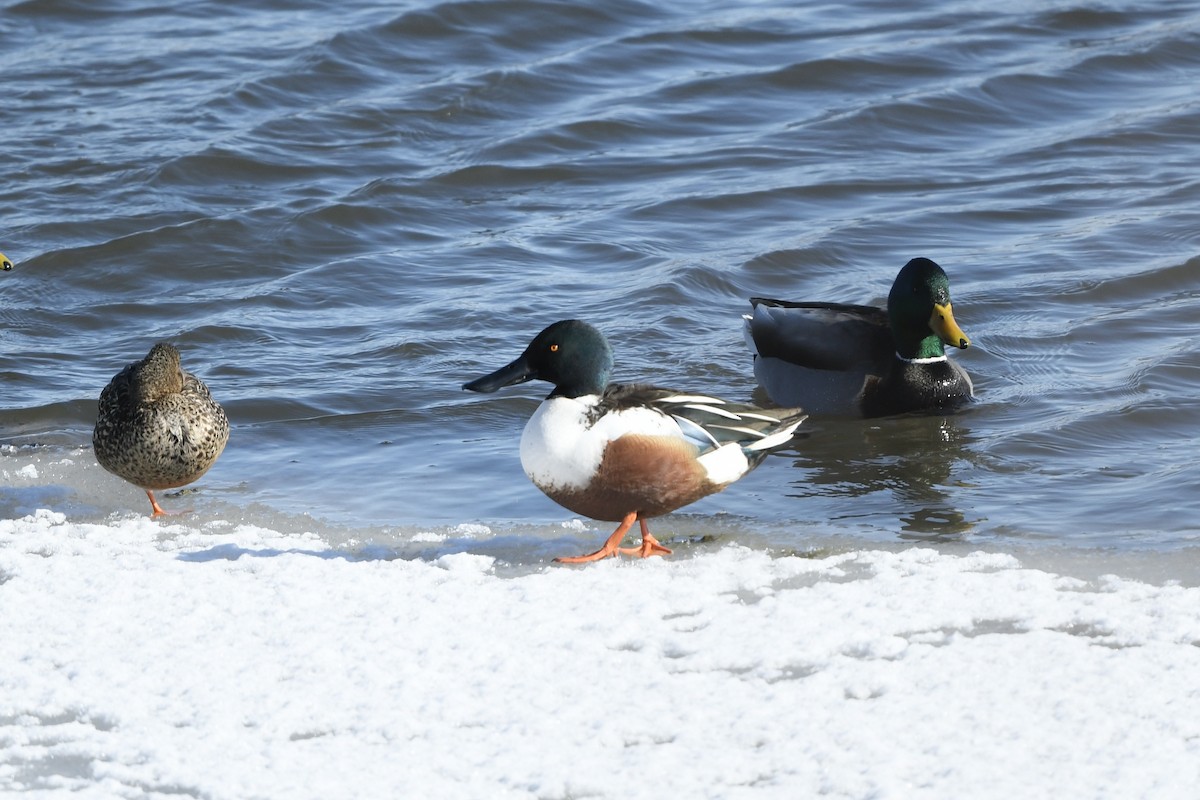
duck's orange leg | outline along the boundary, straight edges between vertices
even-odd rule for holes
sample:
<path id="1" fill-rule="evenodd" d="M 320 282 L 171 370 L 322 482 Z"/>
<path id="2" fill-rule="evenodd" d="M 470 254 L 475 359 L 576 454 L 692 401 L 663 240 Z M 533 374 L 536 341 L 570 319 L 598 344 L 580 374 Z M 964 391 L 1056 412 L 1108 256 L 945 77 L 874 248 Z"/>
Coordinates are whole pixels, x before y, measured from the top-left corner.
<path id="1" fill-rule="evenodd" d="M 555 561 L 561 563 L 584 563 L 597 560 L 616 555 L 620 550 L 619 545 L 637 518 L 637 512 L 631 512 L 623 518 L 619 527 L 609 537 L 601 548 L 593 553 L 581 556 L 556 558 Z"/>
<path id="2" fill-rule="evenodd" d="M 642 536 L 642 543 L 640 547 L 634 548 L 618 548 L 622 554 L 633 555 L 644 558 L 655 555 L 668 555 L 672 554 L 672 550 L 664 546 L 654 537 L 650 534 L 647 522 L 643 519 L 639 519 Z"/>
<path id="3" fill-rule="evenodd" d="M 168 514 L 158 503 L 154 495 L 153 491 L 149 489 L 144 489 L 149 499 L 152 506 L 152 512 L 151 517 L 154 518 Z"/>
<path id="4" fill-rule="evenodd" d="M 152 511 L 151 518 L 154 519 L 164 516 L 173 516 L 191 513 L 190 509 L 175 511 L 166 511 L 159 505 L 154 495 L 152 490 L 144 489 L 152 505 Z"/>

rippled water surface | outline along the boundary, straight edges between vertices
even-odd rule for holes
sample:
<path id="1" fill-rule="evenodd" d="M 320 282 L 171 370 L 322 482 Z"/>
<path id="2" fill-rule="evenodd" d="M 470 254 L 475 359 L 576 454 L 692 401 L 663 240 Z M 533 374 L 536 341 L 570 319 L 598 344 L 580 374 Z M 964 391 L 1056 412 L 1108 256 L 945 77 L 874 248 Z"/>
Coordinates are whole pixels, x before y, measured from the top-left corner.
<path id="1" fill-rule="evenodd" d="M 880 302 L 900 265 L 917 254 L 934 258 L 949 271 L 957 318 L 976 346 L 953 355 L 974 376 L 979 401 L 959 414 L 866 421 L 811 418 L 807 437 L 734 487 L 654 526 L 678 546 L 728 538 L 799 550 L 920 539 L 986 545 L 1173 550 L 1198 540 L 1200 319 L 1200 10 L 1188 2 L 733 3 L 403 2 L 255 3 L 33 0 L 0 4 L 0 54 L 6 87 L 0 109 L 0 248 L 17 263 L 0 281 L 0 514 L 21 515 L 43 506 L 94 521 L 147 510 L 141 493 L 97 468 L 89 448 L 98 392 L 120 367 L 169 337 L 226 406 L 235 427 L 225 455 L 189 496 L 165 502 L 194 508 L 197 518 L 267 520 L 401 545 L 423 531 L 478 523 L 514 535 L 464 544 L 536 561 L 568 539 L 595 543 L 521 473 L 519 431 L 547 386 L 532 383 L 491 397 L 464 394 L 460 384 L 508 361 L 549 321 L 580 316 L 607 331 L 618 354 L 617 380 L 643 380 L 745 400 L 757 395 L 739 323 L 749 297 Z"/>

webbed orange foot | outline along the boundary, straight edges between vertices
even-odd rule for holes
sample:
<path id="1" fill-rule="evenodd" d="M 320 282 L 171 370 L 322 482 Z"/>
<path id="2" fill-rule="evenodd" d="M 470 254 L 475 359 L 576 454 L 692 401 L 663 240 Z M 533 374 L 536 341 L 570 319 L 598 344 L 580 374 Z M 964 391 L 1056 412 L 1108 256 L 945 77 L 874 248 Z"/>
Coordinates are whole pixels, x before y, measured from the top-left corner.
<path id="1" fill-rule="evenodd" d="M 622 521 L 620 526 L 609 537 L 600 549 L 592 553 L 586 555 L 570 557 L 562 557 L 554 559 L 557 563 L 586 563 L 617 555 L 619 552 L 623 552 L 619 545 L 637 517 L 637 512 L 630 512 Z"/>
<path id="2" fill-rule="evenodd" d="M 644 558 L 656 555 L 670 555 L 674 551 L 662 545 L 649 531 L 647 523 L 643 520 L 639 520 L 642 536 L 642 542 L 639 547 L 631 548 L 618 548 L 622 554 Z"/>

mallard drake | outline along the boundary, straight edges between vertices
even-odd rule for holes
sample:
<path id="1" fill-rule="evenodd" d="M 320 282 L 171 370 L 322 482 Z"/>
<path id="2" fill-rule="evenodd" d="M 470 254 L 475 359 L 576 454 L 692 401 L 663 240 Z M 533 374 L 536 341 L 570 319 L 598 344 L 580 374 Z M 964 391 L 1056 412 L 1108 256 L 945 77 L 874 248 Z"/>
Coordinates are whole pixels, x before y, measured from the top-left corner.
<path id="1" fill-rule="evenodd" d="M 973 398 L 973 383 L 963 368 L 946 357 L 944 346 L 966 349 L 971 344 L 953 317 L 947 273 L 928 258 L 913 258 L 900 270 L 889 293 L 887 309 L 870 306 L 812 302 L 797 302 L 752 298 L 753 314 L 744 316 L 746 340 L 753 353 L 755 376 L 772 402 L 785 406 L 801 406 L 812 413 L 847 414 L 876 417 L 915 411 L 952 409 Z"/>
<path id="2" fill-rule="evenodd" d="M 168 342 L 156 343 L 143 360 L 128 365 L 112 379 L 100 395 L 98 416 L 93 435 L 93 444 L 97 461 L 108 471 L 145 490 L 152 507 L 152 516 L 157 517 L 165 513 L 156 500 L 154 491 L 184 486 L 200 478 L 214 463 L 225 447 L 229 434 L 229 423 L 224 411 L 201 380 L 182 368 L 178 350 Z"/>
<path id="3" fill-rule="evenodd" d="M 582 516 L 621 523 L 600 549 L 587 555 L 555 559 L 565 563 L 587 562 L 622 553 L 642 557 L 672 553 L 652 536 L 645 520 L 671 512 L 727 487 L 757 466 L 768 453 L 789 443 L 805 415 L 797 409 L 764 410 L 715 398 L 645 385 L 609 384 L 614 359 L 609 343 L 600 331 L 579 319 L 555 322 L 536 336 L 516 361 L 464 385 L 465 390 L 491 393 L 503 387 L 539 378 L 555 386 L 525 426 L 520 445 L 521 464 L 533 483 L 555 502 Z M 639 548 L 618 547 L 635 521 L 640 523 L 642 542 Z"/>

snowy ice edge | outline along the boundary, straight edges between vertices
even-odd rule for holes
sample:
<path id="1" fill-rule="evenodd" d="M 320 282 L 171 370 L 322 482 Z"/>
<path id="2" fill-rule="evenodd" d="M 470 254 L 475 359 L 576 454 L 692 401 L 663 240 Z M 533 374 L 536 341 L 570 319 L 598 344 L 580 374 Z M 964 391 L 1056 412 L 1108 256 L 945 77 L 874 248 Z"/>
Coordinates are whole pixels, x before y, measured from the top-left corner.
<path id="1" fill-rule="evenodd" d="M 816 558 L 772 555 L 734 544 L 683 559 L 602 562 L 585 569 L 549 567 L 511 577 L 497 576 L 494 558 L 460 551 L 431 560 L 353 558 L 309 534 L 288 535 L 252 525 L 211 525 L 202 530 L 132 518 L 108 524 L 72 524 L 59 512 L 43 511 L 0 525 L 0 789 L 95 792 L 95 796 L 141 796 L 155 788 L 196 797 L 468 796 L 731 797 L 757 785 L 769 796 L 957 796 L 1008 798 L 1053 785 L 1070 785 L 1078 796 L 1186 797 L 1194 787 L 1200 736 L 1200 696 L 1193 681 L 1200 664 L 1200 589 L 1105 577 L 1088 582 L 1027 567 L 1007 554 L 863 550 Z"/>
<path id="2" fill-rule="evenodd" d="M 870 582 L 873 587 L 865 600 L 867 608 L 904 593 L 925 591 L 928 604 L 942 606 L 939 613 L 958 630 L 968 630 L 979 623 L 991 631 L 1017 624 L 1024 614 L 1028 629 L 1054 626 L 1046 610 L 1025 602 L 1031 583 L 1052 594 L 1123 594 L 1135 608 L 1149 599 L 1187 598 L 1191 609 L 1200 609 L 1200 588 L 1173 585 L 1157 586 L 1109 574 L 1087 581 L 1026 567 L 1014 555 L 979 551 L 958 555 L 915 546 L 899 551 L 861 549 L 819 557 L 773 555 L 731 543 L 684 559 L 657 559 L 641 562 L 614 559 L 597 566 L 605 570 L 624 568 L 645 571 L 663 571 L 677 579 L 693 578 L 713 570 L 727 571 L 736 565 L 745 583 L 721 591 L 767 593 L 814 587 L 821 582 L 840 584 Z M 495 575 L 496 557 L 468 552 L 452 552 L 425 559 L 399 557 L 393 548 L 365 546 L 335 547 L 313 532 L 285 533 L 252 524 L 221 521 L 205 523 L 201 528 L 180 524 L 165 524 L 139 515 L 106 523 L 71 523 L 62 512 L 41 509 L 20 519 L 0 520 L 0 582 L 17 574 L 6 569 L 22 552 L 47 557 L 54 555 L 83 555 L 88 548 L 154 559 L 158 553 L 186 563 L 228 562 L 250 557 L 261 559 L 303 557 L 350 562 L 396 562 L 396 569 L 432 568 L 464 574 Z M 1097 618 L 1086 624 L 1074 621 L 1076 632 L 1086 630 L 1116 644 L 1104 620 Z M 489 535 L 487 526 L 463 523 L 450 531 L 467 539 Z M 996 610 L 984 616 L 963 617 L 956 609 L 976 608 L 987 597 Z M 1200 624 L 1178 631 L 1180 643 L 1200 644 Z M 937 577 L 955 576 L 956 588 L 923 584 Z M 584 572 L 546 565 L 541 572 L 565 572 L 578 582 Z M 448 534 L 429 532 L 424 541 L 444 541 Z M 970 597 L 955 593 L 971 583 Z M 572 530 L 584 527 L 573 521 L 562 526 Z M 1011 592 L 1010 603 L 994 602 Z"/>

